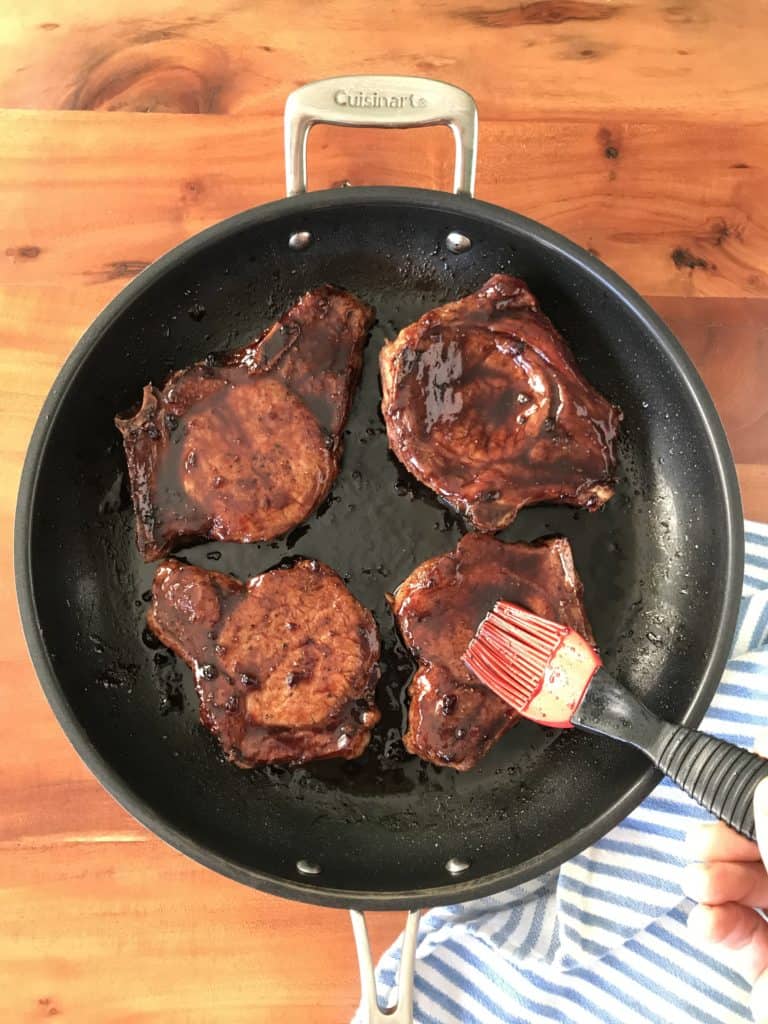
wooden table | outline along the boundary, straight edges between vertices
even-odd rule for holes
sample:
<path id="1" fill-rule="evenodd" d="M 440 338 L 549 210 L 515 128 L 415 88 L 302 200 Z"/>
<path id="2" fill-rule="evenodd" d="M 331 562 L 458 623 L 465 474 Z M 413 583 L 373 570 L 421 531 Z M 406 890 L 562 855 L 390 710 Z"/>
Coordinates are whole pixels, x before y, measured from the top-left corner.
<path id="1" fill-rule="evenodd" d="M 204 226 L 282 193 L 281 114 L 285 95 L 301 82 L 338 73 L 387 71 L 441 77 L 473 93 L 482 117 L 477 195 L 542 220 L 597 253 L 645 295 L 677 332 L 714 395 L 735 452 L 747 515 L 768 520 L 768 138 L 763 71 L 768 10 L 752 2 L 541 0 L 505 5 L 498 0 L 387 3 L 203 0 L 186 6 L 166 0 L 82 4 L 82 0 L 9 0 L 0 14 L 0 224 L 0 402 L 2 553 L 2 693 L 0 800 L 0 1019 L 17 1024 L 58 1016 L 77 1024 L 260 1024 L 338 1024 L 350 1017 L 358 997 L 352 940 L 345 913 L 288 903 L 249 891 L 197 866 L 153 838 L 106 795 L 71 750 L 41 695 L 17 623 L 11 566 L 11 526 L 19 469 L 37 411 L 66 354 L 97 311 L 149 261 Z M 310 141 L 310 185 L 390 183 L 448 188 L 453 147 L 444 128 L 394 134 L 319 128 Z M 385 914 L 371 921 L 377 951 L 396 935 L 401 916 Z"/>

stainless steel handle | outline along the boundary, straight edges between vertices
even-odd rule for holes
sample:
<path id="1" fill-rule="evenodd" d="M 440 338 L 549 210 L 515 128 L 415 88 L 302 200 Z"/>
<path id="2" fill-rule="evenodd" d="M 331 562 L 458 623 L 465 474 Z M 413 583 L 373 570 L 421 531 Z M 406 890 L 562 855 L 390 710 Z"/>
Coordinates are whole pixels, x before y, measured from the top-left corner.
<path id="1" fill-rule="evenodd" d="M 420 77 L 389 75 L 353 75 L 320 80 L 298 88 L 287 97 L 284 116 L 284 137 L 286 172 L 286 193 L 290 196 L 306 192 L 307 184 L 306 155 L 307 137 L 313 125 L 321 123 L 353 127 L 407 128 L 444 124 L 450 126 L 455 142 L 456 153 L 453 191 L 473 196 L 476 170 L 478 122 L 476 106 L 471 96 L 461 88 L 439 81 Z"/>
<path id="2" fill-rule="evenodd" d="M 364 914 L 360 911 L 350 910 L 360 972 L 363 1007 L 367 1011 L 366 1024 L 413 1024 L 413 981 L 419 920 L 421 911 L 409 911 L 407 919 L 402 944 L 395 1005 L 383 1009 L 378 1002 L 374 966 Z"/>

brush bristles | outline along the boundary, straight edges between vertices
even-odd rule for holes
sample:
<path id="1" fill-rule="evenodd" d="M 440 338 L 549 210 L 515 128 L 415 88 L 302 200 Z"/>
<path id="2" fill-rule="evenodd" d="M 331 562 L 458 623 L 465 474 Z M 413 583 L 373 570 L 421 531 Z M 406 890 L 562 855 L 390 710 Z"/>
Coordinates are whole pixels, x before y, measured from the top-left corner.
<path id="1" fill-rule="evenodd" d="M 464 662 L 482 683 L 498 694 L 501 698 L 518 710 L 523 710 L 541 686 L 548 665 L 564 639 L 571 632 L 569 628 L 543 619 L 507 602 L 498 602 L 480 625 L 464 656 Z"/>

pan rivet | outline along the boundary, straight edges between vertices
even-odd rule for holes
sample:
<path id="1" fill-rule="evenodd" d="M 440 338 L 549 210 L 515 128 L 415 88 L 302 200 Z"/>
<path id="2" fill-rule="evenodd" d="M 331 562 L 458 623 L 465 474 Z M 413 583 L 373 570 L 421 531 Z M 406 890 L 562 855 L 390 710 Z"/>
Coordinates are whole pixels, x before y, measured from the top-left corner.
<path id="1" fill-rule="evenodd" d="M 318 875 L 321 871 L 320 866 L 313 862 L 302 859 L 297 862 L 296 866 L 299 873 L 305 875 Z"/>
<path id="2" fill-rule="evenodd" d="M 290 248 L 294 250 L 303 250 L 309 247 L 312 241 L 312 236 L 310 232 L 306 231 L 299 231 L 290 235 L 288 243 Z"/>
<path id="3" fill-rule="evenodd" d="M 470 862 L 458 857 L 452 857 L 446 862 L 445 867 L 447 871 L 453 875 L 457 875 L 463 873 L 470 867 Z"/>
<path id="4" fill-rule="evenodd" d="M 472 244 L 471 239 L 467 236 L 458 232 L 450 232 L 447 236 L 446 240 L 447 248 L 454 253 L 460 253 L 465 252 L 471 248 Z"/>

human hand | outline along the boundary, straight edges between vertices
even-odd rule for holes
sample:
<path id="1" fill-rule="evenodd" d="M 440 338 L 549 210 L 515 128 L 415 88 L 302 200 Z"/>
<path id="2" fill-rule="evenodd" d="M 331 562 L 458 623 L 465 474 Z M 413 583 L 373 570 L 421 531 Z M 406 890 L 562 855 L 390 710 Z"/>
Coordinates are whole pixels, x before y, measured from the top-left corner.
<path id="1" fill-rule="evenodd" d="M 751 842 L 720 822 L 697 826 L 688 836 L 688 854 L 693 862 L 685 870 L 681 886 L 686 895 L 697 902 L 688 919 L 688 926 L 701 940 L 718 945 L 726 962 L 752 985 L 752 1012 L 757 1024 L 768 1024 L 768 922 L 755 908 L 768 909 L 768 780 L 764 780 L 755 792 L 755 815 L 757 842 Z M 768 758 L 768 735 L 757 750 Z"/>

